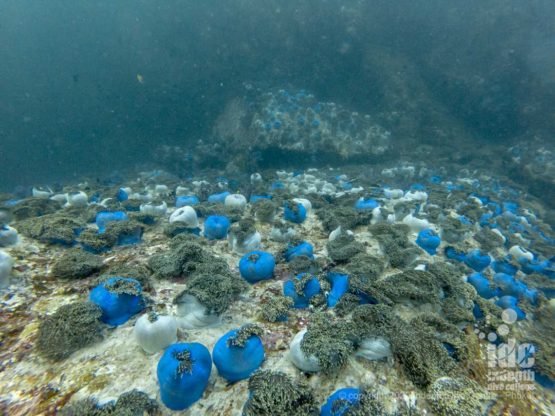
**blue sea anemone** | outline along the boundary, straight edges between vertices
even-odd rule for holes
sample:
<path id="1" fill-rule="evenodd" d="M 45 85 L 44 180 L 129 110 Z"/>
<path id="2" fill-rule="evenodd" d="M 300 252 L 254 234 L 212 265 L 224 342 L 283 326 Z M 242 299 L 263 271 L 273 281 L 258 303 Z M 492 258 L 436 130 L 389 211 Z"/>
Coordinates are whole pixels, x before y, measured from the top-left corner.
<path id="1" fill-rule="evenodd" d="M 205 221 L 204 226 L 204 235 L 207 239 L 212 240 L 222 239 L 226 238 L 230 227 L 230 223 L 229 219 L 225 216 L 213 215 L 208 217 Z"/>
<path id="2" fill-rule="evenodd" d="M 516 319 L 519 320 L 525 319 L 526 314 L 523 310 L 518 307 L 518 299 L 513 296 L 506 295 L 508 296 L 503 296 L 496 301 L 496 305 L 504 309 L 508 309 L 513 310 L 516 314 Z"/>
<path id="3" fill-rule="evenodd" d="M 255 371 L 261 366 L 265 358 L 265 354 L 264 347 L 260 338 L 262 332 L 261 328 L 255 325 L 248 324 L 240 328 L 229 331 L 218 340 L 213 349 L 213 360 L 219 374 L 229 382 L 234 382 L 248 378 Z"/>
<path id="4" fill-rule="evenodd" d="M 319 293 L 321 288 L 319 280 L 315 277 L 307 273 L 302 273 L 297 275 L 294 279 L 286 281 L 283 286 L 283 292 L 284 296 L 292 298 L 294 308 L 308 308 L 311 298 Z"/>
<path id="5" fill-rule="evenodd" d="M 431 229 L 424 229 L 419 232 L 416 240 L 416 244 L 429 254 L 431 255 L 435 255 L 436 251 L 440 244 L 441 240 L 439 236 Z"/>
<path id="6" fill-rule="evenodd" d="M 295 223 L 299 224 L 305 221 L 307 216 L 307 211 L 305 207 L 302 203 L 298 202 L 291 201 L 287 201 L 284 205 L 284 216 L 285 220 Z"/>
<path id="7" fill-rule="evenodd" d="M 366 198 L 361 198 L 356 201 L 354 208 L 358 211 L 370 211 L 378 207 L 379 207 L 379 203 L 375 200 L 370 198 L 364 199 Z"/>
<path id="8" fill-rule="evenodd" d="M 227 191 L 219 193 L 210 195 L 208 198 L 208 202 L 213 203 L 219 203 L 223 204 L 225 202 L 225 198 L 229 195 L 230 195 L 230 192 Z"/>
<path id="9" fill-rule="evenodd" d="M 94 303 L 100 307 L 102 311 L 101 321 L 113 326 L 121 325 L 130 319 L 134 315 L 138 313 L 144 309 L 144 303 L 141 284 L 136 280 L 131 278 L 117 277 L 110 277 L 91 290 L 89 297 L 90 301 Z"/>
<path id="10" fill-rule="evenodd" d="M 460 262 L 462 262 L 465 260 L 466 256 L 464 252 L 456 250 L 453 246 L 448 246 L 444 248 L 444 253 L 447 258 L 453 260 Z"/>
<path id="11" fill-rule="evenodd" d="M 161 357 L 157 367 L 157 376 L 160 387 L 160 397 L 165 406 L 172 410 L 183 410 L 189 407 L 201 398 L 207 386 L 212 367 L 212 361 L 209 350 L 203 345 L 198 343 L 177 343 L 169 346 Z"/>
<path id="12" fill-rule="evenodd" d="M 128 221 L 129 219 L 126 213 L 122 211 L 116 211 L 112 212 L 106 211 L 101 211 L 96 214 L 96 224 L 98 228 L 98 232 L 101 234 L 105 232 L 106 226 L 109 222 L 118 221 Z"/>
<path id="13" fill-rule="evenodd" d="M 343 388 L 336 391 L 331 395 L 329 397 L 321 409 L 320 416 L 343 416 L 351 407 L 359 402 L 362 394 L 359 388 Z"/>
<path id="14" fill-rule="evenodd" d="M 496 273 L 503 273 L 511 275 L 515 275 L 517 273 L 518 269 L 518 268 L 509 262 L 504 260 L 497 260 L 493 261 L 491 266 Z"/>
<path id="15" fill-rule="evenodd" d="M 535 304 L 538 299 L 538 291 L 534 289 L 529 289 L 527 285 L 523 281 L 517 280 L 514 276 L 503 273 L 496 273 L 494 276 L 494 281 L 497 285 L 501 287 L 502 295 L 509 295 L 514 296 L 518 298 L 523 298 L 529 301 L 530 303 Z"/>
<path id="16" fill-rule="evenodd" d="M 295 257 L 304 256 L 312 259 L 314 258 L 313 251 L 313 247 L 309 242 L 303 241 L 296 245 L 289 245 L 284 254 L 285 259 L 288 262 L 292 261 Z"/>
<path id="17" fill-rule="evenodd" d="M 547 260 L 541 260 L 534 258 L 533 260 L 523 259 L 519 260 L 522 270 L 526 274 L 531 274 L 535 273 L 540 274 L 548 274 L 547 270 L 552 269 L 552 265 L 550 261 L 546 259 Z"/>
<path id="18" fill-rule="evenodd" d="M 200 201 L 198 197 L 194 195 L 187 195 L 185 196 L 178 196 L 176 199 L 176 208 L 180 208 L 186 206 L 191 206 L 198 205 Z"/>
<path id="19" fill-rule="evenodd" d="M 478 272 L 482 271 L 490 265 L 491 259 L 489 255 L 485 252 L 479 249 L 474 249 L 469 252 L 466 256 L 464 261 L 467 266 Z"/>
<path id="20" fill-rule="evenodd" d="M 128 190 L 124 188 L 119 188 L 116 195 L 116 199 L 120 202 L 123 202 L 128 200 L 129 199 Z"/>
<path id="21" fill-rule="evenodd" d="M 349 276 L 345 274 L 333 272 L 328 274 L 327 278 L 331 284 L 331 289 L 327 297 L 327 303 L 328 307 L 334 307 L 339 301 L 344 294 L 348 291 L 349 287 Z"/>
<path id="22" fill-rule="evenodd" d="M 239 263 L 239 270 L 242 277 L 250 283 L 255 283 L 262 280 L 272 279 L 275 266 L 275 258 L 269 253 L 257 250 L 246 254 L 242 257 Z"/>
<path id="23" fill-rule="evenodd" d="M 491 299 L 499 294 L 498 290 L 494 289 L 491 285 L 491 282 L 481 273 L 475 272 L 470 275 L 467 280 L 476 290 L 479 295 L 486 299 Z"/>

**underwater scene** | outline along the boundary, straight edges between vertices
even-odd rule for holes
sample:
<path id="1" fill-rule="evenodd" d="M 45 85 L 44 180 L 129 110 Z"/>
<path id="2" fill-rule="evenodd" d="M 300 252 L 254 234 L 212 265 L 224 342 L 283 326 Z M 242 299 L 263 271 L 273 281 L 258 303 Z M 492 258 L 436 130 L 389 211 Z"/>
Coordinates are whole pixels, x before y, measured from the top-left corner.
<path id="1" fill-rule="evenodd" d="M 555 2 L 551 0 L 163 0 L 48 0 L 0 0 L 0 415 L 133 416 L 155 415 L 290 416 L 555 416 Z"/>

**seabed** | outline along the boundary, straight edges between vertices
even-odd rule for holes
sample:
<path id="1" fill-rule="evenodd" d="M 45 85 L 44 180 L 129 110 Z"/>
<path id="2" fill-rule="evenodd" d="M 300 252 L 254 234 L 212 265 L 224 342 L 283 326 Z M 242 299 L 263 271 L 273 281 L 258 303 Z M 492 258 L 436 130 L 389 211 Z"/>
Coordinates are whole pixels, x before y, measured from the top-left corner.
<path id="1" fill-rule="evenodd" d="M 426 269 L 435 264 L 449 264 L 454 274 L 462 283 L 474 270 L 462 263 L 445 258 L 444 250 L 448 245 L 467 253 L 476 248 L 485 249 L 493 259 L 504 259 L 512 246 L 519 245 L 544 259 L 553 257 L 553 235 L 541 219 L 545 208 L 541 200 L 532 197 L 506 178 L 491 176 L 484 172 L 458 172 L 454 169 L 423 169 L 418 166 L 392 164 L 378 168 L 374 166 L 339 169 L 318 168 L 300 172 L 262 171 L 262 181 L 253 185 L 248 178 L 233 191 L 227 181 L 209 173 L 197 172 L 194 178 L 182 180 L 160 171 L 143 172 L 118 184 L 101 184 L 88 177 L 78 183 L 65 185 L 58 193 L 81 191 L 99 198 L 81 207 L 60 207 L 48 215 L 64 214 L 78 218 L 93 218 L 96 212 L 120 206 L 116 201 L 104 202 L 109 208 L 100 206 L 104 198 L 113 198 L 122 186 L 168 204 L 168 211 L 150 224 L 145 217 L 130 213 L 132 221 L 142 221 L 144 232 L 138 244 L 116 246 L 98 254 L 102 259 L 102 268 L 83 278 L 61 279 L 52 274 L 53 266 L 70 247 L 29 237 L 25 221 L 42 219 L 31 212 L 17 211 L 29 198 L 12 205 L 13 219 L 10 225 L 19 232 L 19 243 L 2 249 L 14 259 L 10 285 L 1 291 L 0 413 L 8 415 L 52 415 L 80 400 L 92 398 L 102 405 L 133 389 L 141 391 L 158 402 L 160 415 L 176 414 L 161 403 L 156 368 L 163 351 L 148 355 L 138 344 L 132 332 L 140 313 L 118 327 L 102 326 L 102 339 L 74 352 L 66 358 L 54 362 L 39 352 L 36 346 L 40 323 L 63 305 L 86 299 L 100 277 L 123 266 L 146 272 L 143 290 L 152 301 L 149 307 L 168 315 L 177 314 L 174 298 L 188 286 L 188 277 L 160 278 L 149 266 L 149 257 L 169 252 L 168 218 L 175 205 L 175 188 L 181 185 L 183 193 L 198 194 L 204 186 L 213 192 L 228 190 L 247 195 L 260 188 L 272 195 L 277 208 L 275 221 L 283 219 L 282 201 L 292 197 L 309 199 L 313 206 L 302 224 L 287 223 L 299 238 L 314 245 L 315 264 L 322 274 L 335 267 L 347 267 L 349 261 L 332 261 L 328 248 L 330 233 L 337 227 L 322 212 L 342 207 L 352 215 L 353 205 L 360 197 L 373 197 L 383 209 L 379 218 L 376 211 L 364 221 L 349 228 L 365 253 L 384 260 L 385 268 L 379 279 L 385 280 L 407 270 Z M 256 323 L 263 328 L 262 340 L 267 354 L 261 369 L 283 372 L 308 384 L 319 407 L 337 389 L 345 387 L 364 387 L 378 394 L 387 412 L 411 415 L 456 414 L 432 405 L 429 389 L 415 384 L 395 355 L 375 361 L 351 354 L 343 365 L 330 373 L 302 373 L 289 358 L 289 344 L 296 333 L 307 327 L 315 313 L 322 312 L 340 321 L 334 310 L 316 302 L 307 309 L 290 309 L 287 322 L 266 322 L 261 314 L 269 298 L 281 295 L 284 282 L 294 277 L 293 267 L 280 256 L 287 244 L 270 239 L 273 224 L 258 221 L 250 203 L 238 217 L 255 219 L 255 229 L 262 235 L 261 249 L 275 255 L 277 264 L 274 278 L 248 286 L 222 314 L 220 325 L 196 329 L 178 329 L 178 342 L 199 342 L 211 350 L 224 333 L 248 323 Z M 480 386 L 481 404 L 469 414 L 554 415 L 555 393 L 533 381 L 521 380 L 515 383 L 492 383 L 491 378 L 498 377 L 497 368 L 488 367 L 487 347 L 492 345 L 486 330 L 496 331 L 495 323 L 476 321 L 459 323 L 469 354 L 463 361 L 454 360 L 457 376 L 471 379 Z M 383 190 L 386 186 L 403 190 L 404 202 L 415 216 L 426 221 L 441 234 L 447 219 L 465 215 L 469 220 L 459 241 L 450 243 L 443 239 L 434 256 L 416 245 L 417 229 L 408 222 L 406 243 L 415 255 L 402 267 L 392 267 L 390 258 L 372 224 L 403 224 L 403 218 L 394 215 L 401 210 L 400 198 L 385 198 Z M 520 271 L 517 276 L 530 287 L 540 291 L 538 304 L 518 303 L 527 314 L 525 319 L 510 323 L 506 340 L 513 336 L 521 343 L 545 343 L 551 350 L 542 368 L 553 367 L 554 316 L 555 306 L 540 284 L 547 282 L 553 292 L 553 280 Z M 240 415 L 249 396 L 247 379 L 230 385 L 213 368 L 208 387 L 200 400 L 182 413 L 192 415 Z M 517 212 L 499 213 L 498 228 L 506 241 L 495 245 L 476 237 L 488 225 L 480 225 L 481 215 L 489 209 L 473 195 L 487 196 L 501 205 L 510 200 L 518 204 Z M 238 263 L 243 254 L 234 251 L 227 240 L 212 240 L 191 236 L 206 251 L 226 262 L 232 274 L 239 279 Z M 438 310 L 421 299 L 405 299 L 398 297 L 390 304 L 400 320 L 408 320 Z M 412 198 L 417 189 L 426 193 L 425 199 Z M 155 185 L 166 185 L 169 191 L 157 193 Z M 85 227 L 96 231 L 96 225 L 89 221 Z M 13 200 L 14 196 L 4 195 L 3 201 Z M 492 317 L 500 325 L 502 316 Z M 489 269 L 485 273 L 491 277 L 495 273 Z M 296 192 L 289 192 L 294 183 Z"/>

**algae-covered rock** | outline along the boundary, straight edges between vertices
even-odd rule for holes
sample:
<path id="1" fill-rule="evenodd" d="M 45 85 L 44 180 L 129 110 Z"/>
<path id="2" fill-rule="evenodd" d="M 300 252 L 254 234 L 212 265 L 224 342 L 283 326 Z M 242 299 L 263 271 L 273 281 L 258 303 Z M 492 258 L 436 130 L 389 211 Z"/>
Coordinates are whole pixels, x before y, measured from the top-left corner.
<path id="1" fill-rule="evenodd" d="M 319 414 L 319 408 L 312 392 L 306 384 L 292 379 L 284 373 L 271 371 L 258 371 L 252 375 L 248 382 L 249 392 L 249 397 L 243 408 L 243 416 L 269 416 L 280 415 L 303 416 L 315 416 Z"/>
<path id="2" fill-rule="evenodd" d="M 117 240 L 116 236 L 109 233 L 104 233 L 100 234 L 95 230 L 90 228 L 84 230 L 79 236 L 78 241 L 82 246 L 85 250 L 96 254 L 105 252 L 109 250 L 116 244 Z"/>
<path id="3" fill-rule="evenodd" d="M 133 220 L 128 221 L 115 221 L 109 222 L 106 226 L 105 234 L 108 234 L 114 237 L 116 241 L 116 245 L 131 245 L 136 244 L 140 242 L 144 231 L 144 226 Z"/>
<path id="4" fill-rule="evenodd" d="M 242 218 L 243 214 L 243 210 L 236 207 L 232 207 L 221 204 L 215 203 L 204 202 L 194 207 L 199 217 L 207 218 L 209 216 L 216 215 L 221 216 L 225 216 L 232 222 L 237 222 Z"/>
<path id="5" fill-rule="evenodd" d="M 261 313 L 262 319 L 268 322 L 274 322 L 283 321 L 287 319 L 288 313 L 292 307 L 294 303 L 290 297 L 286 297 L 281 295 L 275 295 L 263 301 L 261 309 Z"/>
<path id="6" fill-rule="evenodd" d="M 52 275 L 64 279 L 77 279 L 87 277 L 101 270 L 103 266 L 103 259 L 96 255 L 87 252 L 78 248 L 66 250 L 64 253 L 53 265 L 52 270 Z"/>
<path id="7" fill-rule="evenodd" d="M 361 289 L 370 284 L 378 279 L 385 269 L 385 265 L 383 260 L 377 257 L 365 253 L 361 253 L 352 257 L 347 265 L 344 266 L 350 277 L 351 286 Z"/>
<path id="8" fill-rule="evenodd" d="M 200 228 L 197 227 L 193 228 L 189 227 L 185 224 L 181 222 L 174 222 L 167 224 L 164 228 L 164 234 L 171 238 L 175 237 L 182 234 L 188 235 L 187 234 L 198 236 L 200 233 Z"/>
<path id="9" fill-rule="evenodd" d="M 476 383 L 468 379 L 445 377 L 441 377 L 431 385 L 428 397 L 428 401 L 433 411 L 439 416 L 479 416 L 483 415 L 487 404 L 491 396 L 486 392 Z"/>
<path id="10" fill-rule="evenodd" d="M 257 220 L 263 223 L 272 223 L 274 219 L 276 212 L 277 208 L 275 203 L 268 199 L 263 199 L 256 201 L 253 205 L 252 209 Z"/>
<path id="11" fill-rule="evenodd" d="M 352 293 L 345 293 L 339 300 L 337 304 L 335 305 L 334 309 L 337 316 L 343 317 L 347 315 L 353 311 L 356 307 L 360 305 L 361 301 L 360 296 Z"/>
<path id="12" fill-rule="evenodd" d="M 354 310 L 352 320 L 352 330 L 359 340 L 371 335 L 385 338 L 390 344 L 395 360 L 400 363 L 406 376 L 418 387 L 425 388 L 434 382 L 437 378 L 451 374 L 456 371 L 457 365 L 456 361 L 452 358 L 436 333 L 436 329 L 419 320 L 413 320 L 409 322 L 405 322 L 395 315 L 392 308 L 385 305 L 362 305 Z"/>
<path id="13" fill-rule="evenodd" d="M 329 316 L 323 313 L 313 315 L 301 342 L 300 346 L 303 353 L 307 356 L 315 356 L 322 371 L 322 372 L 328 374 L 336 372 L 345 365 L 349 356 L 354 350 L 354 341 L 350 327 L 346 321 L 332 321 Z"/>
<path id="14" fill-rule="evenodd" d="M 316 259 L 312 259 L 304 255 L 300 255 L 295 257 L 287 263 L 287 266 L 291 272 L 291 273 L 295 274 L 304 273 L 317 274 L 321 269 L 320 265 Z"/>
<path id="15" fill-rule="evenodd" d="M 135 221 L 112 221 L 107 224 L 104 232 L 100 233 L 95 230 L 90 228 L 83 231 L 79 236 L 78 240 L 85 250 L 98 254 L 104 252 L 108 251 L 113 247 L 117 245 L 130 245 L 140 243 L 144 230 L 144 226 Z"/>
<path id="16" fill-rule="evenodd" d="M 384 236 L 392 238 L 394 240 L 399 242 L 399 244 L 406 242 L 408 233 L 410 232 L 410 228 L 408 225 L 399 223 L 395 224 L 377 223 L 379 224 L 373 224 L 368 227 L 371 234 L 377 237 L 384 237 Z"/>
<path id="17" fill-rule="evenodd" d="M 145 416 L 143 415 L 153 416 L 161 413 L 157 401 L 148 397 L 146 393 L 134 389 L 121 395 L 117 400 L 111 414 L 114 415 Z"/>
<path id="18" fill-rule="evenodd" d="M 334 262 L 341 263 L 350 261 L 356 255 L 365 251 L 364 245 L 360 242 L 356 241 L 354 236 L 350 234 L 346 233 L 341 233 L 338 237 L 333 240 L 328 242 L 327 247 L 328 252 L 329 256 Z"/>
<path id="19" fill-rule="evenodd" d="M 466 201 L 463 205 L 459 207 L 458 212 L 459 214 L 464 216 L 468 218 L 474 222 L 478 222 L 480 218 L 485 211 L 484 207 L 474 200 L 470 202 L 467 198 Z"/>
<path id="20" fill-rule="evenodd" d="M 38 217 L 54 213 L 62 208 L 61 203 L 50 199 L 36 198 L 28 198 L 18 203 L 12 210 L 13 217 L 17 222 L 25 219 Z"/>
<path id="21" fill-rule="evenodd" d="M 441 307 L 443 316 L 452 323 L 473 322 L 474 318 L 473 310 L 475 301 L 478 297 L 474 288 L 462 280 L 464 273 L 460 265 L 454 265 L 449 263 L 437 262 L 428 266 L 428 272 L 435 277 L 440 290 L 442 300 Z"/>
<path id="22" fill-rule="evenodd" d="M 102 325 L 99 319 L 102 314 L 101 309 L 96 305 L 90 302 L 78 302 L 61 306 L 55 313 L 47 317 L 40 323 L 38 333 L 38 338 L 36 346 L 39 353 L 45 357 L 55 360 L 61 360 L 66 358 L 74 352 L 101 339 L 101 332 Z"/>
<path id="23" fill-rule="evenodd" d="M 63 408 L 60 413 L 63 416 L 153 416 L 161 414 L 159 406 L 156 400 L 150 399 L 146 393 L 136 390 L 132 390 L 122 394 L 115 402 L 113 401 L 100 405 L 94 398 L 88 398 L 70 403 Z"/>
<path id="24" fill-rule="evenodd" d="M 227 270 L 219 270 L 207 265 L 206 269 L 209 273 L 202 271 L 194 271 L 188 281 L 187 288 L 174 298 L 174 303 L 179 304 L 181 300 L 190 296 L 194 297 L 198 302 L 206 308 L 208 313 L 220 315 L 226 310 L 232 302 L 236 300 L 239 294 L 248 288 L 248 284 L 241 278 L 232 274 Z"/>
<path id="25" fill-rule="evenodd" d="M 416 246 L 409 242 L 407 236 L 410 228 L 405 224 L 374 224 L 369 227 L 369 231 L 375 236 L 380 243 L 382 250 L 389 260 L 390 265 L 395 268 L 404 268 L 410 265 L 420 253 Z"/>
<path id="26" fill-rule="evenodd" d="M 58 413 L 62 416 L 102 416 L 105 414 L 99 406 L 96 400 L 92 398 L 88 398 L 69 403 Z"/>
<path id="27" fill-rule="evenodd" d="M 217 269 L 222 270 L 228 270 L 224 260 L 216 258 L 202 247 L 196 238 L 185 235 L 180 235 L 173 238 L 170 243 L 170 249 L 168 252 L 151 256 L 148 261 L 148 265 L 156 277 L 161 278 L 169 278 L 186 277 L 198 270 L 213 270 Z"/>
<path id="28" fill-rule="evenodd" d="M 407 271 L 389 276 L 372 284 L 372 288 L 390 301 L 390 303 L 408 303 L 412 305 L 427 303 L 434 305 L 439 305 L 440 301 L 440 291 L 435 276 L 426 271 L 416 270 L 407 270 Z"/>
<path id="29" fill-rule="evenodd" d="M 107 271 L 106 271 L 95 280 L 93 287 L 112 277 L 116 276 L 126 278 L 131 278 L 137 280 L 141 285 L 143 291 L 149 291 L 152 289 L 152 285 L 150 281 L 150 271 L 145 265 L 139 264 L 132 264 L 125 263 L 121 264 L 117 264 L 111 265 Z"/>
<path id="30" fill-rule="evenodd" d="M 504 240 L 499 234 L 494 232 L 490 228 L 482 227 L 478 233 L 474 234 L 474 239 L 479 243 L 483 251 L 490 252 L 496 248 L 500 247 L 504 244 Z"/>
<path id="31" fill-rule="evenodd" d="M 337 206 L 331 205 L 324 208 L 316 210 L 316 213 L 322 223 L 324 228 L 328 233 L 340 227 L 345 230 L 355 229 L 357 226 L 370 224 L 372 217 L 372 211 L 357 211 L 352 207 Z"/>
<path id="32" fill-rule="evenodd" d="M 73 245 L 79 233 L 86 224 L 76 219 L 59 214 L 50 214 L 39 217 L 27 219 L 18 223 L 17 228 L 20 233 L 27 237 L 32 238 L 44 243 L 50 244 Z"/>

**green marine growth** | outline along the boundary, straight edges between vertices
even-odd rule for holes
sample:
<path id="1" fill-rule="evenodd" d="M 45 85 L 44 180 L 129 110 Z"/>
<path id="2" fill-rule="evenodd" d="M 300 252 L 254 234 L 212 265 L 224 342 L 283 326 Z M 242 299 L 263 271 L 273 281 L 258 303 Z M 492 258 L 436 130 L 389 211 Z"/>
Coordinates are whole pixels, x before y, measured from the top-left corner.
<path id="1" fill-rule="evenodd" d="M 316 273 L 320 270 L 320 266 L 316 260 L 303 255 L 300 255 L 293 258 L 287 265 L 289 269 L 293 274 L 306 273 Z"/>
<path id="2" fill-rule="evenodd" d="M 170 251 L 162 254 L 158 254 L 150 257 L 148 261 L 148 265 L 156 277 L 170 279 L 184 276 L 184 278 L 196 273 L 209 272 L 216 272 L 225 273 L 228 269 L 227 265 L 224 260 L 217 258 L 208 252 L 193 238 L 184 235 L 180 235 L 173 238 L 170 243 Z"/>
<path id="3" fill-rule="evenodd" d="M 78 238 L 78 242 L 89 249 L 96 253 L 100 253 L 109 249 L 114 246 L 117 242 L 117 237 L 110 233 L 106 232 L 102 234 L 98 234 L 97 230 L 90 228 L 82 231 Z"/>
<path id="4" fill-rule="evenodd" d="M 369 231 L 380 243 L 382 250 L 389 260 L 390 265 L 395 268 L 404 268 L 410 265 L 416 258 L 419 254 L 419 249 L 409 241 L 407 236 L 410 229 L 406 224 L 394 224 L 392 225 L 380 223 L 369 226 Z"/>
<path id="5" fill-rule="evenodd" d="M 308 273 L 303 273 L 300 279 L 293 279 L 294 286 L 296 294 L 301 297 L 304 296 L 304 291 L 306 286 L 314 277 L 314 276 Z"/>
<path id="6" fill-rule="evenodd" d="M 345 267 L 347 273 L 350 277 L 351 283 L 361 287 L 361 288 L 377 280 L 384 271 L 385 267 L 384 261 L 382 259 L 363 253 L 354 256 Z"/>
<path id="7" fill-rule="evenodd" d="M 267 302 L 262 305 L 261 316 L 262 314 L 262 319 L 268 322 L 277 322 L 286 318 L 288 314 L 289 310 L 294 304 L 292 298 L 280 295 L 276 295 L 270 297 Z"/>
<path id="8" fill-rule="evenodd" d="M 152 289 L 152 285 L 150 281 L 150 271 L 145 265 L 139 264 L 134 264 L 125 263 L 121 264 L 116 264 L 112 266 L 103 274 L 99 278 L 95 283 L 96 285 L 111 277 L 115 276 L 128 278 L 132 278 L 138 281 L 141 285 L 143 291 L 149 291 Z"/>
<path id="9" fill-rule="evenodd" d="M 95 399 L 89 398 L 71 403 L 65 406 L 60 412 L 60 416 L 152 416 L 156 416 L 162 414 L 156 400 L 151 399 L 143 392 L 134 389 L 121 395 L 116 402 L 112 401 L 103 405 L 99 405 Z"/>
<path id="10" fill-rule="evenodd" d="M 504 242 L 503 238 L 497 233 L 491 230 L 490 228 L 482 227 L 479 232 L 474 235 L 474 239 L 479 243 L 481 248 L 486 251 L 490 252 L 499 247 L 503 246 Z"/>
<path id="11" fill-rule="evenodd" d="M 118 244 L 118 239 L 131 235 L 136 234 L 138 229 L 141 236 L 144 230 L 144 226 L 133 220 L 127 221 L 114 221 L 107 223 L 104 233 L 99 234 L 95 229 L 90 228 L 83 231 L 79 236 L 78 241 L 83 245 L 87 247 L 91 250 L 99 253 L 105 251 Z"/>
<path id="12" fill-rule="evenodd" d="M 125 294 L 137 296 L 141 295 L 141 289 L 140 285 L 138 285 L 133 281 L 121 279 L 117 279 L 104 285 L 107 290 L 115 294 Z"/>
<path id="13" fill-rule="evenodd" d="M 384 305 L 361 305 L 354 310 L 352 318 L 352 325 L 353 337 L 358 341 L 370 336 L 384 337 L 390 344 L 395 359 L 401 364 L 407 377 L 418 387 L 425 388 L 439 377 L 451 374 L 457 371 L 457 363 L 448 353 L 441 340 L 446 338 L 438 329 L 419 319 L 414 319 L 406 323 L 394 314 L 392 307 Z M 447 326 L 450 332 L 451 327 Z"/>
<path id="14" fill-rule="evenodd" d="M 317 416 L 319 413 L 319 408 L 315 401 L 314 395 L 306 384 L 299 381 L 295 381 L 285 374 L 280 372 L 266 371 L 258 371 L 251 376 L 248 383 L 249 391 L 250 395 L 243 409 L 242 416 L 272 416 L 277 415 L 300 416 Z"/>
<path id="15" fill-rule="evenodd" d="M 493 398 L 477 384 L 469 379 L 458 379 L 447 377 L 443 377 L 436 380 L 431 386 L 429 390 L 428 401 L 433 411 L 439 416 L 480 416 L 484 414 L 485 409 L 487 402 Z"/>
<path id="16" fill-rule="evenodd" d="M 401 416 L 396 414 L 392 414 L 386 411 L 380 401 L 380 398 L 375 394 L 371 393 L 368 391 L 362 391 L 360 395 L 359 401 L 353 405 L 349 406 L 342 414 L 342 416 Z M 335 404 L 341 404 L 336 402 Z M 341 410 L 341 407 L 337 408 Z"/>
<path id="17" fill-rule="evenodd" d="M 323 373 L 328 374 L 337 372 L 346 363 L 349 356 L 354 350 L 354 339 L 351 326 L 348 322 L 344 321 L 333 322 L 327 314 L 323 313 L 318 313 L 313 315 L 306 332 L 300 344 L 302 352 L 307 356 L 316 356 Z"/>
<path id="18" fill-rule="evenodd" d="M 194 207 L 199 217 L 207 218 L 208 216 L 215 215 L 219 215 L 226 216 L 233 223 L 241 220 L 243 214 L 243 210 L 239 208 L 226 206 L 219 203 L 212 203 L 204 202 Z"/>
<path id="19" fill-rule="evenodd" d="M 356 211 L 352 206 L 346 207 L 329 206 L 324 208 L 316 210 L 316 213 L 326 231 L 330 232 L 336 229 L 340 226 L 346 230 L 355 228 L 361 225 L 369 225 L 372 218 L 372 213 L 367 211 Z"/>
<path id="20" fill-rule="evenodd" d="M 83 228 L 85 224 L 71 217 L 56 213 L 34 218 L 30 218 L 20 222 L 17 225 L 18 232 L 27 237 L 32 238 L 44 243 L 52 244 L 73 245 L 79 229 Z"/>
<path id="21" fill-rule="evenodd" d="M 442 231 L 441 235 L 443 239 L 447 242 L 452 243 L 457 243 L 463 238 L 464 234 L 471 230 L 470 226 L 466 225 L 457 218 L 449 216 L 445 218 L 441 224 Z"/>
<path id="22" fill-rule="evenodd" d="M 271 200 L 267 199 L 262 199 L 257 201 L 253 205 L 253 211 L 258 221 L 265 223 L 272 223 L 274 219 L 276 212 L 276 205 Z"/>
<path id="23" fill-rule="evenodd" d="M 228 346 L 244 347 L 246 343 L 250 337 L 255 336 L 261 337 L 264 333 L 263 329 L 259 326 L 255 324 L 245 324 L 240 328 L 234 336 L 228 338 L 227 342 Z"/>
<path id="24" fill-rule="evenodd" d="M 51 199 L 35 198 L 28 198 L 18 203 L 11 211 L 13 218 L 17 221 L 33 218 L 55 213 L 61 209 L 62 207 L 61 203 Z M 18 231 L 21 232 L 18 226 Z"/>
<path id="25" fill-rule="evenodd" d="M 477 296 L 475 290 L 461 280 L 458 276 L 456 268 L 446 263 L 436 263 L 429 266 L 428 271 L 416 270 L 409 270 L 382 278 L 374 277 L 381 268 L 377 263 L 375 272 L 366 277 L 360 272 L 353 272 L 350 264 L 346 267 L 347 271 L 351 276 L 349 293 L 356 295 L 362 294 L 378 302 L 389 305 L 400 304 L 409 304 L 413 306 L 429 305 L 452 323 L 473 322 L 474 318 L 472 312 L 475 300 Z M 352 263 L 357 269 L 365 268 L 357 266 L 360 260 L 355 258 Z M 345 303 L 342 307 L 348 306 Z"/>
<path id="26" fill-rule="evenodd" d="M 365 251 L 365 248 L 363 244 L 355 240 L 355 236 L 347 233 L 341 233 L 337 238 L 327 243 L 327 249 L 329 257 L 335 262 L 340 263 L 348 262 L 356 255 Z"/>
<path id="27" fill-rule="evenodd" d="M 66 250 L 64 253 L 52 266 L 52 275 L 62 279 L 78 279 L 87 277 L 101 270 L 103 266 L 103 259 L 100 257 L 77 248 Z"/>
<path id="28" fill-rule="evenodd" d="M 37 349 L 40 354 L 47 358 L 55 360 L 61 360 L 66 358 L 74 352 L 101 339 L 101 333 L 102 325 L 99 319 L 102 314 L 101 309 L 96 305 L 90 302 L 77 302 L 70 304 L 61 306 L 53 315 L 48 316 L 40 323 L 38 331 Z"/>
<path id="29" fill-rule="evenodd" d="M 240 245 L 244 244 L 244 242 L 256 232 L 255 223 L 252 218 L 247 218 L 242 220 L 232 225 L 229 231 L 229 235 L 233 235 L 237 240 L 237 244 Z"/>
<path id="30" fill-rule="evenodd" d="M 244 280 L 233 275 L 230 272 L 218 274 L 214 273 L 195 273 L 190 279 L 187 288 L 174 298 L 174 303 L 178 304 L 183 296 L 190 295 L 197 299 L 202 305 L 206 307 L 209 313 L 222 314 L 238 296 L 242 292 L 248 288 L 248 284 Z"/>

